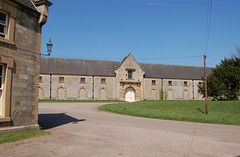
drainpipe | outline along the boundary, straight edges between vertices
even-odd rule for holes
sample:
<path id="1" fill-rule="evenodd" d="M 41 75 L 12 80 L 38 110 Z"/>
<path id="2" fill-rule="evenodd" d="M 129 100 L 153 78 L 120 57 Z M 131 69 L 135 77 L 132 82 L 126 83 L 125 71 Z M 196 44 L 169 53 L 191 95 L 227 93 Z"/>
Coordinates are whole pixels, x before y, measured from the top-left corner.
<path id="1" fill-rule="evenodd" d="M 193 93 L 192 91 L 193 97 L 193 101 L 194 99 L 194 80 L 192 80 L 192 87 Z"/>
<path id="2" fill-rule="evenodd" d="M 92 76 L 92 100 L 94 100 L 94 76 Z"/>
<path id="3" fill-rule="evenodd" d="M 163 90 L 163 79 L 161 79 L 161 90 L 163 93 L 162 92 L 163 96 L 163 101 L 165 98 L 165 92 Z"/>
<path id="4" fill-rule="evenodd" d="M 52 96 L 51 97 L 52 85 L 52 74 L 50 74 L 50 100 Z"/>

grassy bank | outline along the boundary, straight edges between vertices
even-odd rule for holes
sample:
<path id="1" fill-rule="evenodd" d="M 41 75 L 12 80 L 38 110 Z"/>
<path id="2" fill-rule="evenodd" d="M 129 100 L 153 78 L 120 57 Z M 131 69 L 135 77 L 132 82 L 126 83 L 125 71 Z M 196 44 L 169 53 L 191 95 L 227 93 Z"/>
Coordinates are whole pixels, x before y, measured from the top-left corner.
<path id="1" fill-rule="evenodd" d="M 116 113 L 129 115 L 143 117 L 171 120 L 187 121 L 196 122 L 210 123 L 223 124 L 240 125 L 240 101 L 208 101 L 208 114 L 205 114 L 205 101 L 194 101 L 143 101 L 131 103 L 107 104 L 97 108 L 101 111 L 107 111 Z"/>
<path id="2" fill-rule="evenodd" d="M 113 102 L 122 102 L 124 101 L 116 100 L 61 100 L 47 99 L 42 99 L 38 101 L 41 102 L 51 102 L 56 103 L 54 102 L 61 103 L 98 103 Z"/>
<path id="3" fill-rule="evenodd" d="M 0 136 L 0 144 L 4 143 L 13 142 L 29 138 L 42 136 L 46 135 L 50 135 L 50 132 L 45 131 L 41 130 L 27 130 L 27 131 L 16 133 L 8 133 L 1 135 Z"/>

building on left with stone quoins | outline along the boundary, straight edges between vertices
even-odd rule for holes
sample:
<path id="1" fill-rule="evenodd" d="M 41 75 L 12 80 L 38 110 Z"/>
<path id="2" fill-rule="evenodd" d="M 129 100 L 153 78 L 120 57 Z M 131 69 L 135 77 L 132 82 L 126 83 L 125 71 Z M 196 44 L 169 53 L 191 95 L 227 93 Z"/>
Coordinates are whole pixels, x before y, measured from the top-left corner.
<path id="1" fill-rule="evenodd" d="M 48 15 L 48 7 L 53 4 L 47 0 L 0 0 L 0 133 L 3 133 L 9 130 L 29 128 L 38 128 L 38 101 L 40 61 L 41 34 L 42 26 L 46 23 Z"/>

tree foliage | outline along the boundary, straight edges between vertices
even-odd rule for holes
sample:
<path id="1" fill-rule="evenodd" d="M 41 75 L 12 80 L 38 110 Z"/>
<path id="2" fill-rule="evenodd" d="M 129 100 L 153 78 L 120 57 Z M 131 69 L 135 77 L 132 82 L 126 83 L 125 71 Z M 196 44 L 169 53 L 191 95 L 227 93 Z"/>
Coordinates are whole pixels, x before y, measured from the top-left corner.
<path id="1" fill-rule="evenodd" d="M 229 59 L 226 59 L 222 60 L 220 64 L 216 66 L 217 67 L 213 69 L 211 74 L 207 77 L 207 93 L 209 97 L 211 97 L 216 100 L 238 100 L 238 97 L 240 93 L 240 58 L 236 56 L 233 57 Z M 202 93 L 205 97 L 205 83 L 203 83 L 203 86 L 199 86 L 199 92 Z"/>

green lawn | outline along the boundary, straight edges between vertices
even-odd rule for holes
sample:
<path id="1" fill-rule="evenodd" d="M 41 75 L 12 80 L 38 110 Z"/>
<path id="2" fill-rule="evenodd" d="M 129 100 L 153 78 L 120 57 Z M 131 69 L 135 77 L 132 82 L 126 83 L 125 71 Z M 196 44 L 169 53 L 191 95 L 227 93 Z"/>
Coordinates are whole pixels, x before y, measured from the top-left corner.
<path id="1" fill-rule="evenodd" d="M 75 103 L 73 102 L 78 103 L 97 103 L 112 102 L 122 102 L 124 101 L 116 100 L 62 100 L 48 99 L 42 99 L 38 101 L 41 102 L 51 102 L 56 103 L 54 102 L 61 103 Z"/>
<path id="2" fill-rule="evenodd" d="M 29 130 L 25 131 L 17 133 L 8 133 L 1 135 L 0 136 L 0 144 L 4 143 L 13 142 L 29 138 L 41 136 L 48 135 L 50 135 L 50 132 L 45 131 L 41 130 Z"/>
<path id="3" fill-rule="evenodd" d="M 131 103 L 109 104 L 98 107 L 99 111 L 107 111 L 116 113 L 129 115 L 143 117 L 172 120 L 186 121 L 199 122 L 208 123 L 225 124 L 236 125 L 240 125 L 240 101 L 208 101 L 208 114 L 205 114 L 205 101 L 198 101 L 194 100 L 192 101 L 143 101 Z"/>

